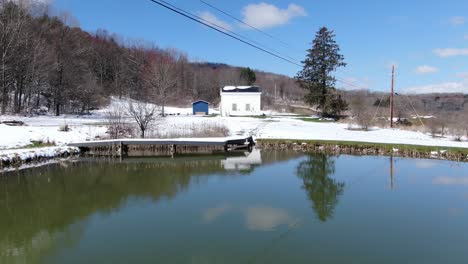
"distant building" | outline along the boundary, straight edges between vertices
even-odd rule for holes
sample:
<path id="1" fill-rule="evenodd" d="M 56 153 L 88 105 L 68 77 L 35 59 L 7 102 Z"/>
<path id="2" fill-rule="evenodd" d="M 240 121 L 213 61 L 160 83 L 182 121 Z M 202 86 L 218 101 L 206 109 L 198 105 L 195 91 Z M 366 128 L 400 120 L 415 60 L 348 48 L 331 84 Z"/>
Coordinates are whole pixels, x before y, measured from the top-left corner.
<path id="1" fill-rule="evenodd" d="M 260 87 L 254 86 L 226 86 L 220 89 L 220 95 L 221 99 L 220 106 L 220 112 L 221 116 L 238 116 L 261 115 L 261 91 Z"/>
<path id="2" fill-rule="evenodd" d="M 208 115 L 209 113 L 209 103 L 205 101 L 201 100 L 199 100 L 192 103 L 193 112 L 193 115 Z"/>

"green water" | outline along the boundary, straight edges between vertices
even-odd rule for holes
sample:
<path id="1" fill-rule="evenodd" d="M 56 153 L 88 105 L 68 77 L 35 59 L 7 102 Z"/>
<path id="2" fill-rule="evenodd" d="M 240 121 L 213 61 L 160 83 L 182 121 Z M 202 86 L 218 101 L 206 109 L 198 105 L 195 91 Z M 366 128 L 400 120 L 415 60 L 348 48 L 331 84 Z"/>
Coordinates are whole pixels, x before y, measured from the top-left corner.
<path id="1" fill-rule="evenodd" d="M 468 263 L 468 165 L 453 162 L 395 158 L 391 164 L 389 157 L 366 157 L 311 155 L 283 152 L 254 152 L 250 156 L 228 157 L 220 156 L 165 159 L 132 159 L 120 162 L 90 160 L 72 163 L 57 164 L 0 175 L 0 263 L 455 263 Z"/>

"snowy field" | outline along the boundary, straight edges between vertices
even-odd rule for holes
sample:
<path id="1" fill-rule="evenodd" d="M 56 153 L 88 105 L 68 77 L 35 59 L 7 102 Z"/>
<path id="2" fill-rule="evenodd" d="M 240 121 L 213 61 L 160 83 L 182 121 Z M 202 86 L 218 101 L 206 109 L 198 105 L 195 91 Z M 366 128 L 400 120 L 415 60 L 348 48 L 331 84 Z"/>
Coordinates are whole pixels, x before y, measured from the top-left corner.
<path id="1" fill-rule="evenodd" d="M 223 117 L 217 116 L 211 117 L 191 116 L 192 108 L 182 108 L 166 107 L 166 113 L 173 114 L 157 121 L 155 128 L 159 134 L 170 133 L 175 130 L 182 131 L 188 131 L 196 127 L 212 125 L 225 125 L 229 130 L 230 136 L 253 136 L 257 139 L 299 139 L 356 141 L 382 143 L 409 144 L 433 146 L 459 147 L 468 148 L 466 137 L 463 142 L 454 141 L 452 137 L 440 138 L 433 138 L 429 135 L 424 133 L 394 129 L 375 129 L 371 131 L 361 131 L 349 130 L 347 124 L 309 122 L 303 121 L 293 115 L 281 114 L 266 112 L 269 118 L 237 117 Z M 0 116 L 0 121 L 11 120 L 23 121 L 26 125 L 17 127 L 0 124 L 0 150 L 19 148 L 29 145 L 33 141 L 50 142 L 59 146 L 65 145 L 72 142 L 78 142 L 106 138 L 106 125 L 105 112 L 116 107 L 122 103 L 115 100 L 108 108 L 96 111 L 86 116 L 67 115 L 58 117 L 52 116 L 36 116 L 32 117 L 14 116 Z M 60 132 L 59 127 L 66 124 L 72 129 L 68 132 Z M 132 121 L 128 116 L 128 122 Z"/>

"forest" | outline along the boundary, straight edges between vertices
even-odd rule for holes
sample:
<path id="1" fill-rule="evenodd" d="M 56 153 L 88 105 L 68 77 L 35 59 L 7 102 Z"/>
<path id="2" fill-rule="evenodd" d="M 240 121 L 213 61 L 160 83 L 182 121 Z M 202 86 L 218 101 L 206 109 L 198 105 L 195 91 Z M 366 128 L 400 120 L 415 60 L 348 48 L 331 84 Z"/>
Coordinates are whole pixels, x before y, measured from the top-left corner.
<path id="1" fill-rule="evenodd" d="M 249 77 L 242 74 L 243 68 L 217 63 L 191 61 L 186 53 L 178 50 L 159 48 L 156 43 L 132 40 L 99 29 L 93 33 L 82 31 L 73 17 L 68 13 L 53 14 L 47 5 L 34 1 L 18 1 L 0 0 L 0 44 L 1 64 L 0 95 L 1 113 L 29 113 L 42 107 L 57 115 L 65 113 L 86 113 L 105 104 L 111 96 L 126 97 L 160 104 L 187 105 L 194 100 L 203 99 L 215 104 L 219 101 L 219 88 L 226 85 L 241 85 L 250 83 Z M 287 103 L 301 101 L 304 93 L 291 77 L 258 71 L 254 71 L 256 76 L 255 84 L 263 88 L 263 104 L 267 106 L 273 104 L 276 98 Z"/>
<path id="2" fill-rule="evenodd" d="M 162 105 L 187 106 L 194 100 L 206 100 L 216 106 L 219 101 L 219 89 L 226 85 L 242 85 L 254 83 L 262 88 L 262 108 L 283 111 L 296 111 L 291 106 L 304 105 L 305 92 L 292 77 L 254 70 L 254 77 L 244 68 L 217 63 L 193 61 L 184 52 L 174 49 L 163 49 L 158 47 L 156 43 L 127 39 L 102 29 L 92 33 L 81 30 L 73 16 L 65 12 L 53 12 L 49 6 L 38 1 L 24 0 L 18 1 L 0 0 L 0 109 L 0 113 L 31 114 L 39 110 L 58 115 L 66 113 L 85 114 L 108 103 L 111 96 L 130 98 Z M 466 116 L 468 97 L 462 94 L 400 95 L 396 100 L 397 117 L 419 114 L 440 116 L 450 123 L 459 124 Z M 347 91 L 338 89 L 337 92 L 350 103 L 346 115 L 360 115 L 378 112 L 378 116 L 388 116 L 388 103 L 379 104 L 379 100 L 388 99 L 389 94 L 367 91 Z"/>

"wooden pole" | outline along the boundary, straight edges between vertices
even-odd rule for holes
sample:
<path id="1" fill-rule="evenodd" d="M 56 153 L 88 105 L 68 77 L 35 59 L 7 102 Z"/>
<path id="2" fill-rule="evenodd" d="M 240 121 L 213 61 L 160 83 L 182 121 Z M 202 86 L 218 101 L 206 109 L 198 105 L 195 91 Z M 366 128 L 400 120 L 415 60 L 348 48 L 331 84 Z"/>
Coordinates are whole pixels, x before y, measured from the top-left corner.
<path id="1" fill-rule="evenodd" d="M 394 110 L 394 72 L 395 68 L 393 64 L 392 69 L 392 74 L 391 89 L 390 106 L 390 127 L 393 128 L 393 124 Z"/>
<path id="2" fill-rule="evenodd" d="M 390 187 L 393 192 L 394 189 L 394 169 L 393 164 L 394 166 L 393 157 L 393 153 L 390 157 L 390 176 L 391 184 L 390 182 L 391 186 Z"/>

